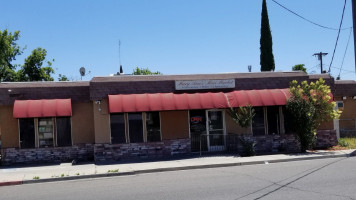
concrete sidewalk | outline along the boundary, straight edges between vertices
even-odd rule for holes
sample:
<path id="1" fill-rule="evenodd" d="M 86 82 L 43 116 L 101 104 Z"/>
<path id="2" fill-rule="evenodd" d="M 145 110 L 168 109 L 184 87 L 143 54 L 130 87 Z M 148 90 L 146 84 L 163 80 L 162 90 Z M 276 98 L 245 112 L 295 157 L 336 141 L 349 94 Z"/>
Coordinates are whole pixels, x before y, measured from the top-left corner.
<path id="1" fill-rule="evenodd" d="M 71 163 L 65 163 L 58 165 L 53 165 L 30 167 L 0 167 L 0 186 L 34 183 L 58 181 L 102 177 L 128 175 L 132 175 L 136 174 L 168 171 L 222 167 L 244 165 L 261 164 L 282 162 L 317 159 L 343 157 L 356 156 L 356 150 L 340 150 L 338 151 L 318 151 L 299 154 L 283 154 L 267 155 L 250 157 L 226 156 L 214 156 L 180 159 L 165 161 L 153 161 L 130 163 L 119 163 L 103 165 L 87 164 L 71 165 Z"/>

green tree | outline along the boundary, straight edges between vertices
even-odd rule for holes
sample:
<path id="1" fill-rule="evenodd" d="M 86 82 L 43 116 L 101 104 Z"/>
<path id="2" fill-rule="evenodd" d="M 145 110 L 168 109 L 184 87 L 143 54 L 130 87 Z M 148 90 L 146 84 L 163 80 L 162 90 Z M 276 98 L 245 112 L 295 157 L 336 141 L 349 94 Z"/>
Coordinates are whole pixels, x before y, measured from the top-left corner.
<path id="1" fill-rule="evenodd" d="M 6 29 L 3 31 L 0 30 L 0 81 L 11 81 L 9 82 L 18 81 L 52 81 L 54 80 L 52 76 L 54 73 L 54 69 L 50 66 L 52 66 L 52 62 L 46 60 L 47 51 L 45 49 L 39 48 L 34 49 L 31 53 L 25 60 L 23 65 L 15 65 L 11 63 L 16 59 L 16 57 L 22 54 L 24 49 L 19 46 L 17 42 L 20 36 L 20 32 L 16 30 L 13 34 Z M 43 66 L 45 62 L 47 66 Z M 16 69 L 20 66 L 19 70 Z"/>
<path id="2" fill-rule="evenodd" d="M 154 72 L 151 71 L 147 68 L 142 68 L 136 67 L 133 71 L 133 75 L 162 75 L 162 73 L 158 71 Z"/>
<path id="3" fill-rule="evenodd" d="M 51 66 L 53 62 L 47 61 L 44 60 L 46 59 L 47 51 L 41 48 L 37 48 L 32 51 L 32 53 L 25 59 L 25 63 L 22 66 L 20 70 L 18 72 L 19 81 L 52 81 L 54 80 L 51 74 L 54 74 L 54 70 Z M 46 62 L 48 66 L 42 66 L 45 61 Z"/>
<path id="4" fill-rule="evenodd" d="M 304 66 L 306 65 L 302 64 L 298 64 L 292 67 L 292 71 L 302 71 L 306 73 L 307 73 L 306 68 Z"/>
<path id="5" fill-rule="evenodd" d="M 58 76 L 58 81 L 69 81 L 68 77 L 64 75 L 60 74 Z"/>
<path id="6" fill-rule="evenodd" d="M 16 43 L 20 36 L 18 30 L 13 33 L 10 32 L 6 29 L 3 31 L 0 30 L 0 81 L 14 81 L 17 79 L 17 75 L 15 71 L 16 67 L 17 66 L 12 64 L 12 61 L 16 60 L 16 56 L 21 55 L 23 51 L 17 43 Z"/>
<path id="7" fill-rule="evenodd" d="M 300 142 L 301 146 L 301 151 L 304 152 L 309 149 L 311 149 L 314 143 L 317 129 L 321 123 L 329 120 L 338 118 L 340 115 L 340 111 L 334 110 L 336 103 L 331 101 L 330 92 L 330 87 L 326 85 L 324 79 L 319 79 L 318 81 L 309 83 L 308 85 L 307 81 L 304 81 L 300 84 L 295 80 L 290 83 L 290 89 L 291 96 L 288 100 L 286 105 L 288 113 L 287 113 L 293 122 L 292 127 L 291 127 L 297 136 Z"/>
<path id="8" fill-rule="evenodd" d="M 274 71 L 275 69 L 275 65 L 273 52 L 272 47 L 272 38 L 269 21 L 267 7 L 266 0 L 263 0 L 262 4 L 261 23 L 261 27 L 260 48 L 260 59 L 261 71 Z"/>

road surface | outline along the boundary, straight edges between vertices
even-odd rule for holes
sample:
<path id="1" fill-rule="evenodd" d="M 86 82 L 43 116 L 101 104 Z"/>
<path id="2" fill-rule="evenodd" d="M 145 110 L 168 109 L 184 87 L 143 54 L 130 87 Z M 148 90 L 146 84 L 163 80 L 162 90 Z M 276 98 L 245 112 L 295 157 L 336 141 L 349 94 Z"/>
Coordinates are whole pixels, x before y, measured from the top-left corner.
<path id="1" fill-rule="evenodd" d="M 106 178 L 90 179 L 45 183 L 0 187 L 0 200 L 14 200 L 21 199 L 32 200 L 48 199 L 52 200 L 67 199 L 80 199 L 87 200 L 110 199 L 136 200 L 139 199 L 151 200 L 170 199 L 202 199 L 207 200 L 212 199 L 217 200 L 221 199 L 225 200 L 246 199 L 311 199 L 315 200 L 320 199 L 356 199 L 356 157 L 339 158 L 281 163 L 232 167 L 178 171 L 135 175 Z"/>

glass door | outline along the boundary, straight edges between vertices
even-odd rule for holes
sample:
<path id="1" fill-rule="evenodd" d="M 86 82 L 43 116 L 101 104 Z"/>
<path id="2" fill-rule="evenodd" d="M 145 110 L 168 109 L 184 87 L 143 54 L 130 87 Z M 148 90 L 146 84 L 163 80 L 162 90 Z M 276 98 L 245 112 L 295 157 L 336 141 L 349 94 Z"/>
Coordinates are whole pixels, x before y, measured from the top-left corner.
<path id="1" fill-rule="evenodd" d="M 208 150 L 207 140 L 206 123 L 206 111 L 204 110 L 190 110 L 189 114 L 190 118 L 190 129 L 191 147 L 191 151 L 193 152 L 206 151 Z"/>
<path id="2" fill-rule="evenodd" d="M 209 151 L 221 151 L 225 149 L 225 135 L 224 116 L 224 112 L 221 110 L 208 110 L 206 111 L 207 119 L 207 125 L 208 143 L 208 147 Z"/>

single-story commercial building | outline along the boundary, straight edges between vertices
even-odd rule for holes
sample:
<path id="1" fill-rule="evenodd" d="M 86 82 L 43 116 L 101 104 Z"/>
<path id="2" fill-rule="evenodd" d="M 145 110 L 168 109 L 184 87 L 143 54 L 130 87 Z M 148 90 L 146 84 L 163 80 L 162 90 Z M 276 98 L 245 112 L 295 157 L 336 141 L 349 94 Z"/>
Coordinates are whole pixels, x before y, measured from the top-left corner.
<path id="1" fill-rule="evenodd" d="M 350 80 L 336 80 L 335 83 L 334 101 L 336 101 L 337 108 L 341 110 L 342 112 L 340 117 L 338 121 L 339 125 L 339 133 L 341 137 L 356 136 L 356 81 Z"/>
<path id="2" fill-rule="evenodd" d="M 229 149 L 239 150 L 238 138 L 243 137 L 257 142 L 256 147 L 257 152 L 299 151 L 299 144 L 294 135 L 290 132 L 288 124 L 292 123 L 285 114 L 285 106 L 289 93 L 289 84 L 292 80 L 303 81 L 315 81 L 322 77 L 335 93 L 335 80 L 329 74 L 309 75 L 302 72 L 260 72 L 252 73 L 202 74 L 194 75 L 162 75 L 142 76 L 124 75 L 105 77 L 94 77 L 91 81 L 69 82 L 38 82 L 0 83 L 0 132 L 2 160 L 3 164 L 68 161 L 73 159 L 103 161 L 147 157 L 160 157 L 204 151 L 217 151 Z M 252 105 L 256 113 L 250 128 L 243 128 L 238 126 L 225 110 L 231 107 L 238 107 Z M 318 145 L 329 146 L 336 143 L 337 122 L 330 121 L 319 128 Z"/>

